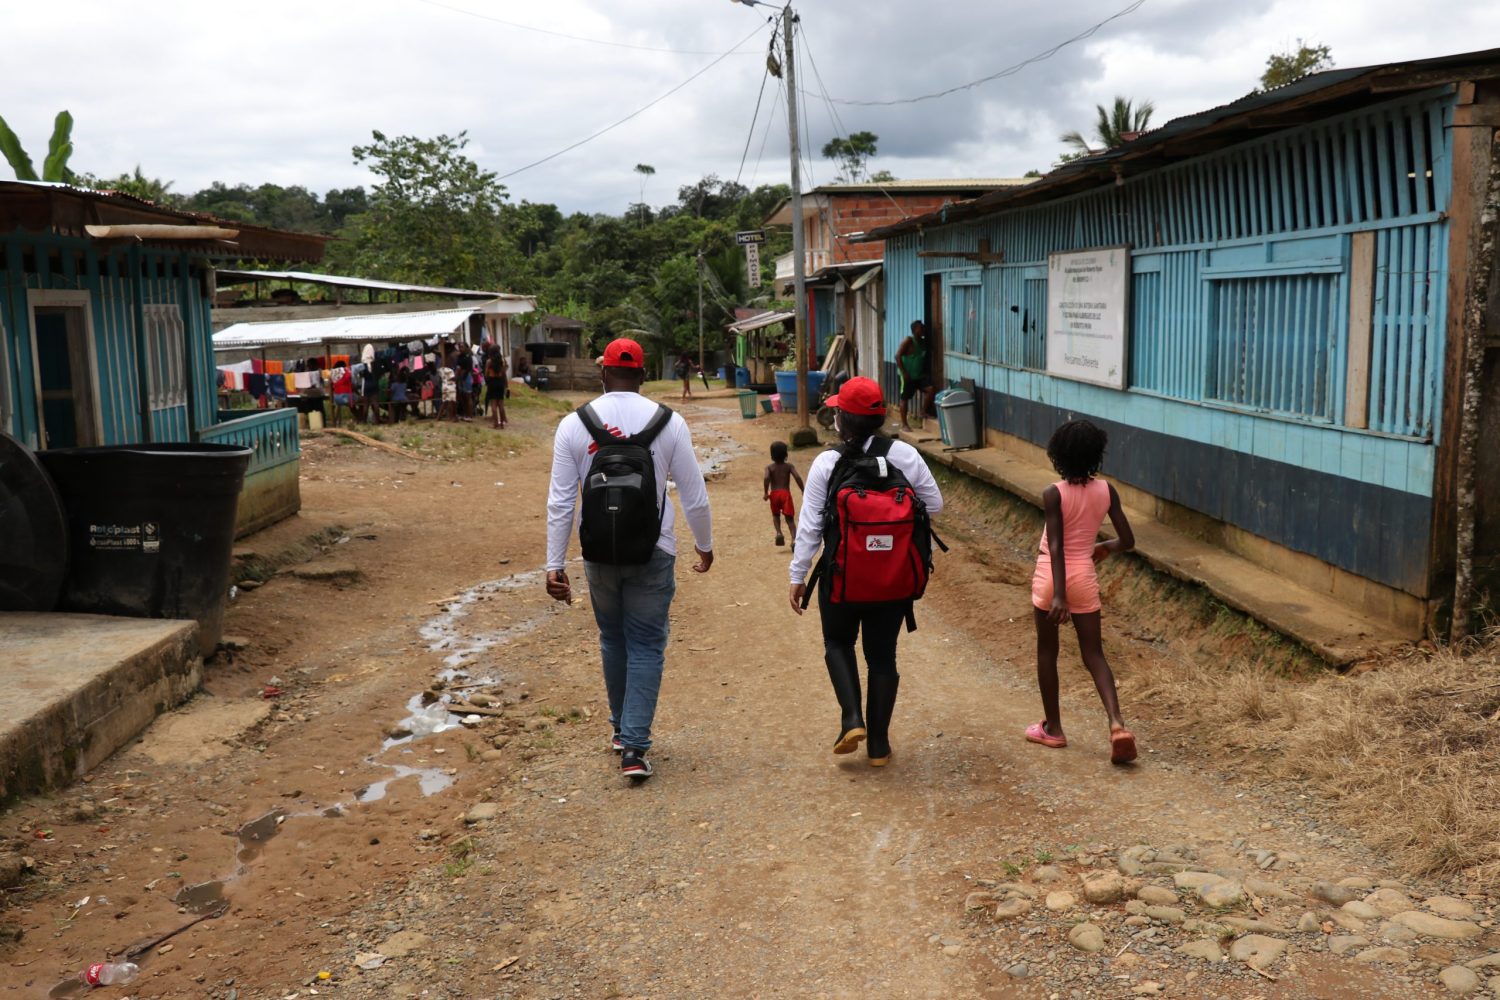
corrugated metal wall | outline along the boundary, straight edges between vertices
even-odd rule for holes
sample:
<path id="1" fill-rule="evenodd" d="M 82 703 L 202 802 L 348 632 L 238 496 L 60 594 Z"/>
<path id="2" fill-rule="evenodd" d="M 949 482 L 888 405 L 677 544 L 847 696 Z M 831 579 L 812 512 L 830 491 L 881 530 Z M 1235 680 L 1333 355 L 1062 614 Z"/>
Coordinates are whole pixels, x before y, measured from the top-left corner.
<path id="1" fill-rule="evenodd" d="M 191 438 L 187 407 L 191 404 L 196 428 L 211 426 L 216 420 L 215 376 L 211 346 L 209 315 L 211 304 L 203 292 L 202 263 L 181 252 L 116 250 L 100 258 L 90 241 L 19 233 L 0 238 L 0 259 L 6 267 L 0 286 L 0 323 L 6 331 L 4 366 L 10 433 L 34 447 L 40 445 L 27 290 L 81 291 L 88 294 L 102 439 L 105 444 L 137 443 L 142 439 L 134 302 L 138 290 L 143 305 L 164 305 L 179 309 L 187 346 L 180 356 L 186 367 L 187 401 L 151 410 L 151 439 L 161 441 L 186 441 Z M 132 260 L 139 268 L 133 279 Z"/>

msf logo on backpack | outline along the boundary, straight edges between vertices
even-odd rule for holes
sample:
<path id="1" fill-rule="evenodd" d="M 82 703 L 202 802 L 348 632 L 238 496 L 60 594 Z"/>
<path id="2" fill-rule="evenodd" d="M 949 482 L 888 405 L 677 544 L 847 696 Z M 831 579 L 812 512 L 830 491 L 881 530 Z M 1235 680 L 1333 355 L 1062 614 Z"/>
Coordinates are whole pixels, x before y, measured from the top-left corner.
<path id="1" fill-rule="evenodd" d="M 866 551 L 871 552 L 893 552 L 895 547 L 893 535 L 870 535 L 866 537 Z"/>
<path id="2" fill-rule="evenodd" d="M 591 462 L 581 495 L 580 540 L 584 560 L 591 562 L 619 565 L 639 565 L 650 560 L 660 536 L 662 514 L 665 504 L 664 484 L 658 484 L 651 446 L 674 414 L 663 405 L 638 434 L 624 438 L 618 428 L 609 428 L 596 418 L 587 404 L 576 412 L 593 441 Z"/>

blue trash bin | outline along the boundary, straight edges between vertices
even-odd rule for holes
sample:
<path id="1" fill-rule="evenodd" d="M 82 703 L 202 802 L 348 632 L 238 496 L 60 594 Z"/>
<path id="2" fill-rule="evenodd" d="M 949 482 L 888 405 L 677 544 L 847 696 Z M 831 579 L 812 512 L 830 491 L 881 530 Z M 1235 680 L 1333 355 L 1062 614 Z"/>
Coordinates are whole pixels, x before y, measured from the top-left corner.
<path id="1" fill-rule="evenodd" d="M 799 390 L 797 372 L 776 371 L 775 375 L 777 391 L 780 395 L 784 412 L 796 413 Z M 822 371 L 811 371 L 807 373 L 810 405 L 816 405 L 816 401 L 821 392 L 827 373 Z"/>

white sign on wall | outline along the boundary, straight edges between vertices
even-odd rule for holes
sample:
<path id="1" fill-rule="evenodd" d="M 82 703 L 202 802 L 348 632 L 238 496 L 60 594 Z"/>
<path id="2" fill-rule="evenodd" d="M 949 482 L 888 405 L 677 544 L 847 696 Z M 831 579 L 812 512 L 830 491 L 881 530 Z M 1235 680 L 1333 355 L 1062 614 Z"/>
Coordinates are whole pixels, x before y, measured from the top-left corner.
<path id="1" fill-rule="evenodd" d="M 1050 254 L 1048 271 L 1047 370 L 1049 374 L 1122 389 L 1126 388 L 1128 349 L 1129 248 L 1122 246 Z"/>
<path id="2" fill-rule="evenodd" d="M 745 244 L 748 286 L 753 290 L 758 289 L 761 283 L 761 273 L 758 243 L 750 242 Z"/>

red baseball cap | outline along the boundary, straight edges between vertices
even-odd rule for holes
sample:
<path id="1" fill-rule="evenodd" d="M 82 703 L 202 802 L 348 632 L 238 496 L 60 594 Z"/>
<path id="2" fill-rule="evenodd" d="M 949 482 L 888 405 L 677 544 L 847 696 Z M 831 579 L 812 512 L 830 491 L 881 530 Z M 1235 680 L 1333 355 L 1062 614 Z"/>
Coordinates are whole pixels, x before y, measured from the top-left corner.
<path id="1" fill-rule="evenodd" d="M 885 415 L 887 410 L 881 387 L 874 381 L 864 377 L 854 377 L 847 380 L 836 395 L 825 400 L 826 405 L 857 415 Z"/>
<path id="2" fill-rule="evenodd" d="M 639 369 L 644 367 L 644 352 L 636 341 L 626 338 L 621 338 L 613 341 L 606 347 L 601 364 L 606 367 L 615 367 Z"/>

